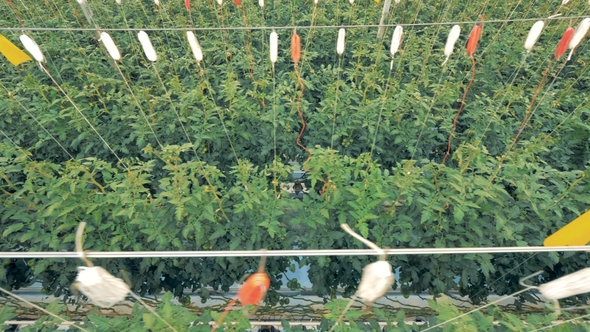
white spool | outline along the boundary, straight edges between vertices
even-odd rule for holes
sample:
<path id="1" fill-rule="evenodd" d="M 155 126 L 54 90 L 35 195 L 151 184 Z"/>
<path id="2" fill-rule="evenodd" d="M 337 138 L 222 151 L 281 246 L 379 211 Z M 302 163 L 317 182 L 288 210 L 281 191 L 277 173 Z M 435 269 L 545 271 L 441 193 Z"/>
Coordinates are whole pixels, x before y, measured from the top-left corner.
<path id="1" fill-rule="evenodd" d="M 96 266 L 92 267 L 78 267 L 78 274 L 75 280 L 75 284 L 78 290 L 86 296 L 95 304 L 101 307 L 107 308 L 111 307 L 117 303 L 124 300 L 130 291 L 129 286 L 122 280 L 115 277 L 101 267 Z"/>
<path id="2" fill-rule="evenodd" d="M 273 68 L 278 58 L 278 36 L 276 32 L 272 31 L 270 35 L 270 44 L 269 42 L 270 48 L 270 59 L 273 65 Z"/>
<path id="3" fill-rule="evenodd" d="M 102 34 L 100 39 L 106 48 L 109 54 L 113 60 L 118 61 L 122 58 L 120 52 L 118 48 L 109 34 L 105 32 L 100 33 Z"/>
<path id="4" fill-rule="evenodd" d="M 574 50 L 579 44 L 586 35 L 590 27 L 590 18 L 584 18 L 577 27 L 575 31 L 573 36 L 568 45 L 568 49 L 570 49 L 570 52 L 568 56 L 567 61 L 571 60 L 572 55 Z"/>
<path id="5" fill-rule="evenodd" d="M 157 59 L 157 55 L 149 37 L 145 31 L 140 31 L 138 34 L 138 38 L 144 50 L 144 52 L 149 61 L 155 62 Z"/>
<path id="6" fill-rule="evenodd" d="M 374 302 L 386 293 L 391 287 L 394 281 L 392 270 L 392 266 L 385 260 L 385 252 L 375 244 L 356 233 L 346 224 L 341 224 L 342 229 L 355 238 L 379 253 L 380 257 L 379 261 L 369 264 L 364 268 L 360 284 L 355 295 L 367 302 Z"/>
<path id="7" fill-rule="evenodd" d="M 397 25 L 394 30 L 392 37 L 390 51 L 392 57 L 396 54 L 401 44 L 401 41 L 403 33 L 403 27 L 399 25 Z"/>
<path id="8" fill-rule="evenodd" d="M 345 49 L 345 29 L 343 28 L 341 28 L 338 33 L 337 46 L 337 53 L 340 55 L 342 55 Z"/>
<path id="9" fill-rule="evenodd" d="M 545 22 L 540 20 L 535 23 L 531 28 L 529 32 L 525 41 L 524 47 L 529 53 L 531 50 L 538 40 L 542 31 L 544 27 Z"/>
<path id="10" fill-rule="evenodd" d="M 394 279 L 392 271 L 392 266 L 386 261 L 379 261 L 366 265 L 363 271 L 362 278 L 357 290 L 356 295 L 364 301 L 369 302 L 375 302 L 389 291 L 394 282 Z"/>
<path id="11" fill-rule="evenodd" d="M 454 25 L 451 29 L 448 36 L 447 41 L 445 45 L 444 53 L 446 57 L 445 62 L 444 60 L 443 64 L 444 66 L 452 54 L 454 50 L 455 43 L 456 43 L 460 35 L 461 29 L 459 25 Z"/>
<path id="12" fill-rule="evenodd" d="M 36 61 L 40 62 L 44 62 L 45 60 L 44 56 L 42 52 L 37 44 L 32 38 L 27 35 L 24 34 L 20 36 L 20 39 L 25 48 L 33 57 Z"/>
<path id="13" fill-rule="evenodd" d="M 202 50 L 196 36 L 195 35 L 192 31 L 187 31 L 186 35 L 194 56 L 197 62 L 201 62 L 203 59 L 203 55 Z"/>
<path id="14" fill-rule="evenodd" d="M 567 47 L 570 49 L 575 49 L 586 35 L 590 27 L 590 18 L 584 18 L 577 27 L 571 40 Z"/>
<path id="15" fill-rule="evenodd" d="M 590 292 L 590 268 L 586 268 L 567 275 L 539 286 L 538 288 L 542 295 L 548 299 L 553 300 L 557 300 L 576 295 Z"/>

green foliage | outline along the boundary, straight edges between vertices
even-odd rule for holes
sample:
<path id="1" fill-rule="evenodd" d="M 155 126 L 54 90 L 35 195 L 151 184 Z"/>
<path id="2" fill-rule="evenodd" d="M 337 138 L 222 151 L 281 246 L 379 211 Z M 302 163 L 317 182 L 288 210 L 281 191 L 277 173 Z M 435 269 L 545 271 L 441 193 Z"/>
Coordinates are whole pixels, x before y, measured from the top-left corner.
<path id="1" fill-rule="evenodd" d="M 390 73 L 389 40 L 376 41 L 374 29 L 348 29 L 346 54 L 339 60 L 335 52 L 336 29 L 298 29 L 305 48 L 300 69 L 305 88 L 300 105 L 308 126 L 301 140 L 314 154 L 306 165 L 308 193 L 300 200 L 291 198 L 279 185 L 293 181 L 288 160 L 304 161 L 306 156 L 295 143 L 301 126 L 297 111 L 300 87 L 288 56 L 290 31 L 280 29 L 280 56 L 273 78 L 268 57 L 268 30 L 197 31 L 206 58 L 202 64 L 195 64 L 182 31 L 149 31 L 160 58 L 153 66 L 146 61 L 133 32 L 111 33 L 124 55 L 119 65 L 129 88 L 92 32 L 48 31 L 31 33 L 48 59 L 47 68 L 127 166 L 121 165 L 44 73 L 32 62 L 16 68 L 0 61 L 0 148 L 0 251 L 73 251 L 76 225 L 88 222 L 84 248 L 95 251 L 174 250 L 221 250 L 361 248 L 361 244 L 342 233 L 338 225 L 344 222 L 382 247 L 401 248 L 541 245 L 544 238 L 589 208 L 589 137 L 586 72 L 590 57 L 581 45 L 570 62 L 551 66 L 551 76 L 517 145 L 509 150 L 548 59 L 568 19 L 549 23 L 535 51 L 523 57 L 522 43 L 531 22 L 486 24 L 477 54 L 477 73 L 456 130 L 451 157 L 444 167 L 440 164 L 472 63 L 458 48 L 445 67 L 440 68 L 446 26 L 406 26 L 402 48 Z M 476 303 L 484 301 L 489 293 L 508 294 L 518 289 L 518 278 L 544 268 L 544 282 L 588 266 L 588 254 L 541 254 L 533 255 L 394 256 L 387 259 L 401 272 L 395 286 L 406 295 L 428 292 L 436 296 L 457 289 Z M 95 262 L 116 275 L 127 270 L 134 291 L 151 295 L 166 290 L 181 298 L 188 288 L 206 300 L 210 289 L 224 291 L 257 266 L 257 259 L 102 259 Z M 269 305 L 279 304 L 283 275 L 293 264 L 308 265 L 314 294 L 332 299 L 341 287 L 346 295 L 354 293 L 364 265 L 373 260 L 367 257 L 269 258 L 267 268 L 272 280 L 267 300 Z M 545 17 L 556 9 L 549 3 L 537 5 L 501 1 L 492 7 L 456 0 L 412 3 L 392 13 L 390 22 L 470 21 L 483 11 L 486 17 L 503 18 L 518 12 L 527 17 Z M 98 1 L 88 4 L 102 28 L 191 26 L 181 1 L 166 1 L 159 9 L 140 1 L 123 1 L 122 6 Z M 45 292 L 67 297 L 79 262 L 71 260 L 0 260 L 0 286 L 16 289 L 40 281 Z M 46 0 L 33 7 L 12 2 L 27 26 L 71 27 L 88 25 L 74 0 L 63 5 Z M 243 2 L 248 26 L 310 25 L 312 8 L 308 1 L 295 0 L 288 5 L 268 2 L 264 13 L 251 2 Z M 375 24 L 380 16 L 381 5 L 369 0 L 355 3 L 319 1 L 314 25 Z M 227 1 L 220 11 L 214 1 L 202 2 L 190 13 L 196 27 L 244 26 L 241 10 Z M 19 22 L 13 14 L 0 16 L 0 26 L 19 27 Z M 570 3 L 569 13 L 583 12 L 585 3 Z M 8 2 L 0 2 L 1 13 L 14 13 Z M 537 301 L 533 296 L 521 295 L 520 301 Z M 5 35 L 16 42 L 16 31 Z M 187 139 L 174 109 L 188 132 Z M 584 295 L 566 301 L 584 301 Z M 71 159 L 57 142 L 76 158 Z M 293 280 L 288 287 L 299 288 Z"/>
<path id="2" fill-rule="evenodd" d="M 338 323 L 337 331 L 347 332 L 382 331 L 378 322 L 386 323 L 385 330 L 391 332 L 409 332 L 440 324 L 434 331 L 493 331 L 497 332 L 510 331 L 532 331 L 542 327 L 548 331 L 586 331 L 589 327 L 587 321 L 575 319 L 582 315 L 578 312 L 562 312 L 558 322 L 556 314 L 540 314 L 516 315 L 493 306 L 484 311 L 479 311 L 455 320 L 461 312 L 449 300 L 429 301 L 432 308 L 437 311 L 438 315 L 432 315 L 426 325 L 419 326 L 407 318 L 403 309 L 392 315 L 376 307 L 360 310 L 352 309 L 348 311 L 342 321 L 338 320 L 344 307 L 348 304 L 348 300 L 337 300 L 326 304 L 327 313 L 316 330 L 325 331 Z M 97 310 L 90 312 L 84 320 L 75 323 L 92 332 L 109 331 L 119 331 L 124 332 L 156 330 L 161 332 L 167 329 L 165 321 L 178 331 L 210 331 L 210 323 L 218 319 L 221 314 L 209 311 L 196 315 L 184 307 L 171 303 L 172 294 L 167 292 L 155 306 L 155 310 L 162 319 L 158 318 L 136 302 L 130 315 L 110 317 Z M 222 331 L 246 331 L 252 327 L 248 318 L 246 309 L 253 309 L 249 307 L 242 310 L 231 310 L 218 330 Z M 61 321 L 55 318 L 42 317 L 33 324 L 26 327 L 22 331 L 56 331 Z M 54 302 L 46 307 L 47 310 L 67 320 L 69 314 L 65 307 Z M 8 320 L 17 315 L 9 305 L 0 309 L 0 321 Z M 285 332 L 304 331 L 299 324 L 291 326 L 287 320 L 283 320 L 280 325 Z"/>

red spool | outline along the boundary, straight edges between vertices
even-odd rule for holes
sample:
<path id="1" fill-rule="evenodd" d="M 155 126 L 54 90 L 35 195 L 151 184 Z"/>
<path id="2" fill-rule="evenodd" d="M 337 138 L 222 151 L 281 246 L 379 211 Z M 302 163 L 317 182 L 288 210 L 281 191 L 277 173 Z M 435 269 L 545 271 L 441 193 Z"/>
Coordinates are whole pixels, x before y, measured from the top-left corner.
<path id="1" fill-rule="evenodd" d="M 467 44 L 467 53 L 470 57 L 471 56 L 473 55 L 477 47 L 477 45 L 481 35 L 482 29 L 480 25 L 475 25 L 472 30 Z"/>
<path id="2" fill-rule="evenodd" d="M 301 50 L 300 39 L 299 35 L 295 32 L 292 36 L 291 43 L 291 54 L 293 62 L 298 63 L 300 60 L 300 54 Z"/>
<path id="3" fill-rule="evenodd" d="M 567 49 L 570 42 L 574 34 L 574 30 L 572 27 L 568 27 L 563 34 L 555 52 L 555 57 L 556 59 L 560 57 L 564 54 Z"/>
<path id="4" fill-rule="evenodd" d="M 255 305 L 259 303 L 264 297 L 266 293 L 270 286 L 270 280 L 266 273 L 262 272 L 258 272 L 250 276 L 239 290 L 237 296 L 240 301 L 243 305 Z"/>

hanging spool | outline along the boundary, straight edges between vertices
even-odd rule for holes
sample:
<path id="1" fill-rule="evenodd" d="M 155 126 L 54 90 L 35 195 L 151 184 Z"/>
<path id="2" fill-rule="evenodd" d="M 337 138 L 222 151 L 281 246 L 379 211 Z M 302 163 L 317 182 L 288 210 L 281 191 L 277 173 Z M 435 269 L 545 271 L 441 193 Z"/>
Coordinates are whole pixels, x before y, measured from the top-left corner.
<path id="1" fill-rule="evenodd" d="M 338 55 L 342 55 L 345 49 L 345 34 L 346 32 L 344 28 L 340 28 L 342 29 L 339 29 L 337 41 L 337 51 Z"/>
<path id="2" fill-rule="evenodd" d="M 554 302 L 557 313 L 560 314 L 560 308 L 558 300 L 569 297 L 590 292 L 590 268 L 585 268 L 552 281 L 542 284 L 539 286 L 534 286 L 525 284 L 524 281 L 543 273 L 543 271 L 537 272 L 520 280 L 521 285 L 528 288 L 537 289 L 545 298 Z"/>
<path id="3" fill-rule="evenodd" d="M 273 70 L 274 72 L 274 66 L 278 58 L 278 37 L 277 32 L 273 30 L 270 35 L 269 45 L 270 47 L 270 53 L 269 55 Z"/>
<path id="4" fill-rule="evenodd" d="M 120 52 L 118 48 L 109 34 L 105 32 L 102 32 L 100 36 L 101 36 L 100 40 L 102 41 L 112 59 L 116 61 L 117 61 L 121 60 L 121 56 Z"/>
<path id="5" fill-rule="evenodd" d="M 445 46 L 444 50 L 444 54 L 446 57 L 445 61 L 443 62 L 443 66 L 445 65 L 452 54 L 454 50 L 454 46 L 460 35 L 461 29 L 459 25 L 454 25 L 451 29 L 448 36 Z"/>
<path id="6" fill-rule="evenodd" d="M 149 37 L 146 32 L 142 30 L 138 34 L 138 38 L 144 50 L 144 52 L 149 61 L 153 62 L 157 61 L 157 54 L 153 46 Z"/>
<path id="7" fill-rule="evenodd" d="M 197 38 L 193 32 L 191 31 L 187 31 L 186 34 L 187 38 L 193 54 L 197 63 L 201 62 L 203 59 L 203 53 Z"/>
<path id="8" fill-rule="evenodd" d="M 43 54 L 38 45 L 32 38 L 27 35 L 24 34 L 20 36 L 20 39 L 26 50 L 32 55 L 35 60 L 41 63 L 45 61 L 44 55 Z"/>
<path id="9" fill-rule="evenodd" d="M 571 50 L 568 56 L 567 60 L 570 61 L 574 50 L 579 44 L 586 35 L 590 27 L 590 18 L 585 18 L 578 26 L 575 30 L 573 36 L 568 45 L 568 49 L 570 49 Z"/>
<path id="10" fill-rule="evenodd" d="M 346 224 L 341 224 L 341 226 L 346 232 L 365 244 L 369 247 L 379 252 L 380 260 L 376 262 L 369 264 L 364 268 L 361 281 L 355 294 L 357 296 L 366 302 L 374 302 L 387 293 L 391 288 L 394 282 L 394 277 L 392 271 L 392 266 L 385 260 L 386 256 L 384 251 L 375 244 L 356 233 Z"/>
<path id="11" fill-rule="evenodd" d="M 542 31 L 544 27 L 545 22 L 541 20 L 534 23 L 529 32 L 525 41 L 524 47 L 529 53 L 531 50 L 538 40 Z"/>
<path id="12" fill-rule="evenodd" d="M 72 285 L 72 289 L 79 291 L 91 300 L 95 304 L 104 308 L 109 308 L 113 306 L 117 303 L 124 300 L 130 291 L 129 286 L 122 280 L 113 276 L 103 268 L 98 266 L 93 266 L 92 262 L 87 259 L 83 250 L 82 237 L 86 222 L 81 222 L 78 228 L 75 240 L 77 252 L 81 260 L 85 262 L 87 266 L 78 267 L 78 274 L 75 281 Z"/>

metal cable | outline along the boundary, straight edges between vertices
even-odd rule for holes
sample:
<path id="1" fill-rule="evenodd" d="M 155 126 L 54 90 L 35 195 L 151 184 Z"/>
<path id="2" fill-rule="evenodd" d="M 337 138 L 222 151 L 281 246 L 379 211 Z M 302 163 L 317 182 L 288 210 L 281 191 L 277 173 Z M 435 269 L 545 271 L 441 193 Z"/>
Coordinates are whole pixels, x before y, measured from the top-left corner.
<path id="1" fill-rule="evenodd" d="M 510 253 L 553 252 L 574 252 L 579 251 L 586 252 L 590 252 L 590 246 L 555 246 L 551 247 L 537 246 L 531 246 L 527 247 L 478 247 L 456 248 L 415 248 L 393 249 L 384 249 L 385 255 L 421 255 L 444 254 L 487 254 Z M 87 258 L 148 258 L 197 257 L 257 257 L 261 256 L 261 250 L 238 251 L 136 251 L 114 252 L 86 252 Z M 321 256 L 361 256 L 378 255 L 383 253 L 378 251 L 369 249 L 327 249 L 315 250 L 266 250 L 265 255 L 270 257 Z M 0 252 L 0 258 L 11 258 L 15 259 L 30 258 L 80 258 L 76 252 Z"/>
<path id="2" fill-rule="evenodd" d="M 394 27 L 400 24 L 367 24 L 363 25 L 339 25 L 317 26 L 268 26 L 246 27 L 197 27 L 193 28 L 189 27 L 153 28 L 147 28 L 143 27 L 137 28 L 101 28 L 100 31 L 193 31 L 207 31 L 230 30 L 282 30 L 305 29 L 326 29 L 343 28 L 348 29 L 353 28 L 367 28 Z M 455 25 L 487 24 L 534 21 L 543 20 L 561 20 L 582 19 L 589 16 L 578 16 L 546 17 L 509 19 L 476 21 L 432 22 L 401 24 L 405 27 L 420 26 Z M 95 28 L 56 28 L 47 27 L 43 28 L 37 27 L 0 27 L 0 31 L 95 31 Z"/>

